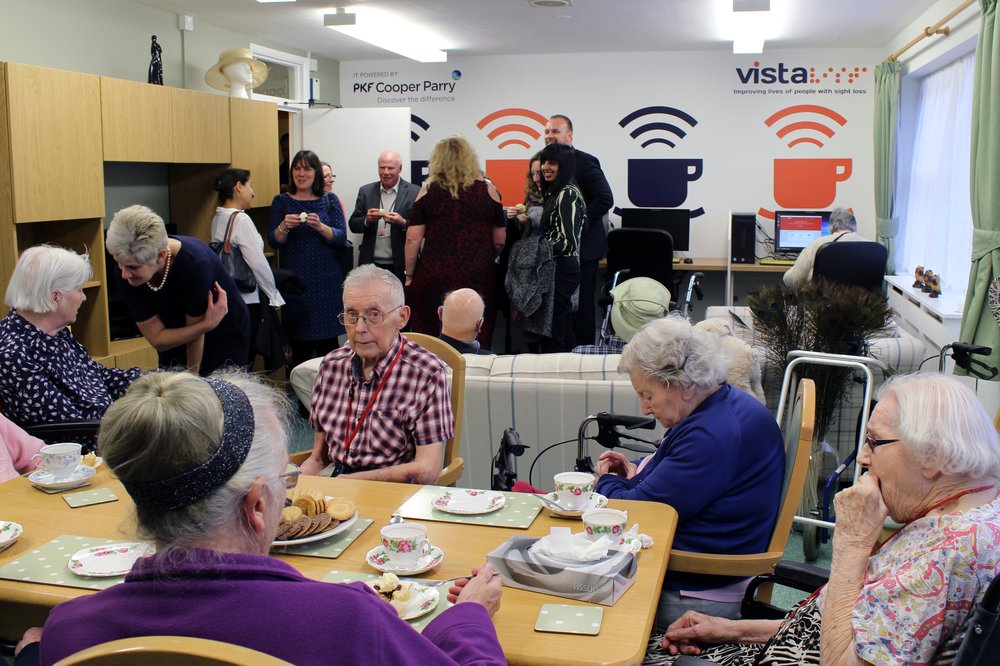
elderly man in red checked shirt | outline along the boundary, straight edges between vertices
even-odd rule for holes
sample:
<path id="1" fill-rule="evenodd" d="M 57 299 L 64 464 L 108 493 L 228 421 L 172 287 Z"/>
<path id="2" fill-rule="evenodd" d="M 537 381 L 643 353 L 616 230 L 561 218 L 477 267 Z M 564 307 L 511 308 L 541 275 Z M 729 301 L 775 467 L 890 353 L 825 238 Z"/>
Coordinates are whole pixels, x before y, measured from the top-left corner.
<path id="1" fill-rule="evenodd" d="M 358 267 L 345 278 L 343 295 L 344 311 L 339 317 L 346 328 L 349 344 L 329 353 L 321 363 L 312 394 L 310 424 L 315 432 L 313 452 L 300 468 L 303 474 L 330 474 L 365 479 L 426 484 L 435 482 L 441 469 L 443 442 L 454 434 L 454 423 L 447 383 L 446 366 L 438 357 L 400 335 L 409 318 L 402 284 L 391 272 L 370 264 Z"/>

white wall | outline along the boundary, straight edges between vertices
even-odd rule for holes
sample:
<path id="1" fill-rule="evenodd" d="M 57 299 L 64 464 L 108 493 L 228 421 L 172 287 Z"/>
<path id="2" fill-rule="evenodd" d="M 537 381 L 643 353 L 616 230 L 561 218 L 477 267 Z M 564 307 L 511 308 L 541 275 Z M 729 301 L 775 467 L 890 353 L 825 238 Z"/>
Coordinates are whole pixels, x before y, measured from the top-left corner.
<path id="1" fill-rule="evenodd" d="M 160 10 L 129 0 L 0 0 L 0 60 L 29 64 L 145 82 L 147 78 L 151 34 L 156 34 L 162 51 L 165 85 L 217 92 L 205 84 L 203 78 L 205 71 L 217 62 L 220 51 L 239 46 L 247 47 L 252 42 L 302 56 L 307 55 L 304 51 L 226 29 L 204 21 L 195 14 L 195 31 L 182 33 L 177 26 L 177 14 Z M 325 101 L 335 102 L 339 83 L 339 66 L 335 60 L 317 58 Z"/>
<path id="2" fill-rule="evenodd" d="M 703 209 L 704 214 L 692 218 L 692 257 L 724 257 L 727 253 L 728 211 L 772 211 L 778 208 L 811 208 L 854 207 L 863 233 L 873 236 L 872 112 L 873 68 L 882 54 L 870 48 L 798 51 L 770 51 L 761 56 L 739 56 L 717 52 L 677 52 L 547 55 L 542 63 L 537 56 L 457 58 L 446 64 L 379 61 L 341 63 L 341 103 L 346 107 L 405 106 L 429 125 L 427 130 L 413 123 L 412 159 L 426 160 L 435 141 L 451 134 L 460 133 L 472 141 L 492 178 L 500 160 L 524 161 L 542 147 L 541 133 L 546 116 L 560 112 L 573 118 L 575 146 L 599 157 L 613 190 L 616 206 L 655 206 Z M 836 158 L 851 160 L 852 176 L 837 185 L 832 198 L 806 191 L 813 185 L 792 188 L 789 194 L 800 201 L 797 205 L 780 205 L 774 194 L 775 159 L 815 160 Z M 688 183 L 686 199 L 669 201 L 668 192 L 683 185 L 681 175 L 657 179 L 651 187 L 640 188 L 628 169 L 646 170 L 664 160 L 702 160 L 702 176 Z M 752 79 L 755 62 L 759 69 L 783 67 L 813 74 L 819 82 L 755 83 Z M 764 121 L 775 112 L 801 105 L 818 105 L 846 119 L 843 127 L 820 113 L 798 112 L 768 128 Z M 672 115 L 654 114 L 620 127 L 619 122 L 633 111 L 652 106 L 672 107 L 692 116 L 695 124 Z M 657 129 L 634 139 L 628 133 L 644 123 L 669 122 L 687 133 L 682 139 Z M 833 136 L 806 128 L 780 139 L 775 132 L 794 121 L 810 121 Z M 524 177 L 519 175 L 515 185 L 502 188 L 506 202 L 520 201 Z M 478 126 L 486 116 L 507 109 L 523 110 Z M 676 147 L 661 144 L 641 145 L 646 138 L 673 138 Z M 822 147 L 808 143 L 788 145 L 796 136 L 822 140 Z M 378 92 L 383 88 L 412 86 L 408 92 Z M 838 84 L 828 69 L 846 70 Z M 507 139 L 522 139 L 526 145 L 504 144 Z M 798 162 L 795 170 L 802 171 L 808 163 Z"/>

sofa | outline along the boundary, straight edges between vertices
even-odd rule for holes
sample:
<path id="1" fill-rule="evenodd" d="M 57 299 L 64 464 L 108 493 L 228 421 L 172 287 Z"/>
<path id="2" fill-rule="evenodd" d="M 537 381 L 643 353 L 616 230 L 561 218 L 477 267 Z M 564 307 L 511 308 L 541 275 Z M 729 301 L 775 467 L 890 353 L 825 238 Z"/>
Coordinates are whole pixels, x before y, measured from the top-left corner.
<path id="1" fill-rule="evenodd" d="M 465 415 L 459 454 L 465 461 L 465 470 L 457 485 L 461 487 L 490 488 L 493 471 L 492 462 L 505 428 L 513 427 L 529 448 L 518 461 L 518 478 L 545 489 L 552 489 L 552 475 L 573 468 L 577 454 L 577 437 L 580 424 L 587 416 L 603 411 L 619 414 L 641 415 L 641 406 L 628 377 L 617 372 L 619 355 L 595 356 L 561 353 L 557 354 L 465 355 L 467 362 Z M 871 354 L 898 372 L 914 371 L 924 355 L 923 342 L 901 331 L 897 336 L 872 340 Z M 856 413 L 862 401 L 860 386 L 855 388 L 851 402 L 842 409 L 842 416 L 828 438 L 833 458 L 853 449 Z M 292 371 L 290 380 L 298 398 L 308 407 L 315 377 L 321 358 L 302 363 Z M 764 354 L 759 351 L 769 408 L 775 413 L 782 378 L 780 372 L 767 367 Z M 634 430 L 630 434 L 658 442 L 664 430 L 658 425 L 652 430 Z M 727 307 L 709 307 L 706 315 L 731 321 Z M 736 328 L 736 334 L 752 345 L 754 341 L 752 330 Z M 587 448 L 594 461 L 604 449 L 592 441 Z M 733 308 L 745 322 L 753 322 L 746 308 Z M 590 424 L 586 435 L 596 436 L 597 424 Z M 876 384 L 884 380 L 882 373 L 877 373 Z M 528 473 L 537 456 L 533 472 Z"/>

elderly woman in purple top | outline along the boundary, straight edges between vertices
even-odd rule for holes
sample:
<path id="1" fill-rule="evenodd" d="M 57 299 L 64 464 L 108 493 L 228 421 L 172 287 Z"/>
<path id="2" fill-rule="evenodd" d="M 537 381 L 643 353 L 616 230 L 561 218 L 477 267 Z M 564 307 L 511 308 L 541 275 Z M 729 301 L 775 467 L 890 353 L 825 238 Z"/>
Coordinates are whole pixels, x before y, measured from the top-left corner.
<path id="1" fill-rule="evenodd" d="M 138 561 L 122 584 L 61 604 L 51 611 L 41 635 L 41 663 L 50 664 L 92 645 L 134 636 L 181 635 L 217 640 L 252 648 L 298 665 L 340 663 L 363 664 L 497 664 L 506 663 L 490 617 L 499 607 L 501 584 L 488 563 L 476 575 L 448 590 L 454 604 L 417 633 L 364 583 L 334 584 L 307 579 L 286 563 L 268 556 L 288 486 L 294 486 L 299 472 L 287 473 L 286 400 L 282 394 L 235 370 L 204 379 L 188 373 L 157 372 L 142 377 L 107 411 L 100 437 L 103 456 L 135 502 L 140 536 L 155 543 L 156 554 Z M 320 625 L 301 618 L 321 618 Z"/>

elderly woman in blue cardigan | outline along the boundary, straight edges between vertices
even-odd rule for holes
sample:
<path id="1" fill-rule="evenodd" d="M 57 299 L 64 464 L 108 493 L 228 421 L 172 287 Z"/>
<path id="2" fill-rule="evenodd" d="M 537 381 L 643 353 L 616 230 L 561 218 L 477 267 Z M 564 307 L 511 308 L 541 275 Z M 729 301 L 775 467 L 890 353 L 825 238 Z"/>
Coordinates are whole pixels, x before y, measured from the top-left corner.
<path id="1" fill-rule="evenodd" d="M 726 383 L 728 367 L 718 337 L 696 329 L 678 315 L 649 322 L 625 347 L 618 370 L 629 375 L 645 414 L 654 416 L 667 432 L 654 454 L 643 460 L 633 462 L 617 451 L 605 451 L 597 465 L 597 491 L 610 498 L 664 502 L 678 511 L 678 524 L 672 547 L 685 551 L 736 554 L 759 552 L 766 549 L 778 512 L 785 465 L 782 437 L 774 418 L 756 398 Z M 655 626 L 662 631 L 689 609 L 723 617 L 736 617 L 748 579 L 668 572 L 661 594 Z"/>

